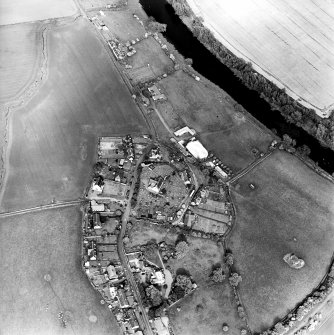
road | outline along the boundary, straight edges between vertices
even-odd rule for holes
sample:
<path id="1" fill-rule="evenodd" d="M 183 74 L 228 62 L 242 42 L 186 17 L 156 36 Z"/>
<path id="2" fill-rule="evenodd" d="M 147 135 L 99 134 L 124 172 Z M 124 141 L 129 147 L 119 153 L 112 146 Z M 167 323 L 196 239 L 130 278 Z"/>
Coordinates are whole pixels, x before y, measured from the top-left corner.
<path id="1" fill-rule="evenodd" d="M 237 175 L 230 179 L 226 184 L 229 185 L 241 178 L 256 167 L 258 165 L 261 163 L 273 153 L 275 151 L 268 151 L 268 152 L 264 154 L 264 155 L 254 162 L 244 169 L 240 171 Z"/>
<path id="2" fill-rule="evenodd" d="M 125 252 L 123 243 L 123 239 L 125 234 L 127 223 L 130 215 L 131 207 L 131 200 L 133 196 L 135 185 L 138 178 L 138 168 L 140 164 L 141 164 L 146 153 L 151 149 L 152 145 L 147 147 L 147 148 L 138 160 L 136 164 L 132 182 L 130 189 L 128 202 L 122 218 L 122 223 L 121 230 L 118 236 L 117 245 L 118 253 L 127 279 L 131 286 L 133 291 L 141 313 L 142 319 L 140 323 L 144 324 L 144 329 L 142 329 L 145 335 L 153 335 L 153 334 L 146 311 L 142 303 L 141 297 L 135 280 L 130 269 Z"/>
<path id="3" fill-rule="evenodd" d="M 72 200 L 54 203 L 52 203 L 31 208 L 24 209 L 12 211 L 10 212 L 4 212 L 0 213 L 0 218 L 10 217 L 12 216 L 30 213 L 32 212 L 36 212 L 51 209 L 58 208 L 62 208 L 66 207 L 73 206 L 83 203 L 85 201 L 82 199 L 78 199 L 76 200 Z"/>

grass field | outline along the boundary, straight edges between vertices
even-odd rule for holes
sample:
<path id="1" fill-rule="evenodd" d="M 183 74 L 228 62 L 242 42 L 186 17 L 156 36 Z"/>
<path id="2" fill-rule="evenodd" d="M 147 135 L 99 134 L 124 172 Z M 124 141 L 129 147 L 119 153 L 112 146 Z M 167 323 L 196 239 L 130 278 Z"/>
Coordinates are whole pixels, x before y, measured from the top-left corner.
<path id="1" fill-rule="evenodd" d="M 232 193 L 236 206 L 236 225 L 230 237 L 229 246 L 235 254 L 236 268 L 243 278 L 240 288 L 241 295 L 247 311 L 251 328 L 255 331 L 259 331 L 271 326 L 276 318 L 282 317 L 318 285 L 325 274 L 332 255 L 334 242 L 334 185 L 315 173 L 295 157 L 283 152 L 277 151 L 254 170 L 246 175 L 233 186 Z M 289 268 L 282 258 L 288 251 L 293 253 L 305 260 L 306 266 L 299 270 Z M 250 182 L 256 186 L 255 190 L 249 189 Z"/>
<path id="2" fill-rule="evenodd" d="M 287 93 L 296 99 L 300 97 L 307 107 L 313 106 L 318 109 L 317 113 L 322 116 L 321 109 L 328 107 L 334 103 L 333 77 L 334 73 L 334 54 L 333 50 L 334 40 L 334 9 L 332 1 L 310 0 L 303 1 L 243 0 L 232 1 L 224 0 L 188 0 L 196 15 L 204 17 L 204 24 L 213 31 L 219 40 L 235 54 L 253 63 L 256 70 L 263 74 L 281 87 L 286 87 Z"/>
<path id="3" fill-rule="evenodd" d="M 123 42 L 141 37 L 145 34 L 145 30 L 138 20 L 133 17 L 133 14 L 136 13 L 141 18 L 143 17 L 139 11 L 139 14 L 137 8 L 132 6 L 131 2 L 126 9 L 118 11 L 104 11 L 105 16 L 101 16 L 97 13 L 93 12 L 92 14 L 98 14 L 100 19 L 102 20 L 109 29 L 112 34 L 113 34 Z"/>
<path id="4" fill-rule="evenodd" d="M 266 151 L 273 137 L 253 123 L 242 114 L 236 112 L 232 101 L 225 98 L 224 92 L 211 86 L 209 87 L 202 82 L 198 82 L 193 79 L 182 71 L 178 71 L 162 80 L 160 84 L 168 97 L 168 101 L 162 105 L 161 109 L 166 120 L 170 127 L 174 127 L 177 119 L 176 114 L 186 124 L 197 131 L 201 139 L 209 151 L 210 149 L 223 160 L 224 164 L 229 166 L 235 171 L 241 169 L 250 163 L 255 159 L 252 150 L 255 147 L 262 151 Z M 170 105 L 169 109 L 174 111 L 174 113 L 168 112 L 167 104 Z M 183 125 L 179 123 L 179 127 Z M 160 108 L 161 104 L 157 106 Z"/>
<path id="5" fill-rule="evenodd" d="M 230 327 L 229 334 L 234 335 L 240 334 L 241 324 L 236 311 L 233 293 L 226 279 L 223 283 L 213 283 L 209 277 L 212 271 L 213 266 L 218 264 L 223 264 L 223 249 L 219 249 L 214 241 L 187 237 L 190 249 L 184 258 L 179 260 L 172 260 L 168 263 L 174 272 L 183 269 L 189 271 L 198 286 L 197 290 L 178 304 L 172 307 L 170 312 L 171 320 L 176 335 L 187 335 L 196 334 L 200 335 L 215 334 L 222 334 L 222 327 L 223 323 L 227 323 Z M 177 307 L 181 308 L 181 312 L 177 312 Z M 197 308 L 200 304 L 204 308 Z"/>
<path id="6" fill-rule="evenodd" d="M 75 14 L 76 10 L 75 3 L 71 0 L 31 0 L 27 1 L 9 0 L 2 0 L 0 3 L 0 25 L 4 25 L 11 24 L 34 21 L 39 20 L 44 20 L 48 19 L 69 16 Z"/>
<path id="7" fill-rule="evenodd" d="M 134 46 L 137 52 L 136 54 L 128 59 L 128 63 L 133 66 L 133 70 L 129 71 L 130 75 L 137 69 L 143 69 L 144 71 L 143 77 L 147 73 L 146 77 L 152 80 L 153 79 L 167 72 L 168 67 L 173 67 L 173 62 L 171 61 L 160 47 L 157 41 L 152 37 L 143 40 L 139 43 Z M 134 80 L 137 78 L 133 78 Z M 151 76 L 151 78 L 148 77 Z"/>
<path id="8" fill-rule="evenodd" d="M 106 306 L 100 304 L 100 296 L 91 286 L 84 273 L 81 269 L 81 214 L 78 208 L 59 209 L 50 210 L 32 214 L 27 214 L 1 220 L 0 227 L 0 238 L 1 266 L 0 281 L 1 285 L 0 296 L 0 322 L 2 335 L 52 335 L 71 334 L 94 335 L 121 335 L 115 319 Z M 70 318 L 66 329 L 62 328 L 58 316 L 60 311 Z M 44 279 L 45 274 L 51 276 L 50 282 Z M 92 315 L 97 317 L 97 322 L 90 322 L 89 317 L 93 321 Z"/>
<path id="9" fill-rule="evenodd" d="M 42 35 L 41 31 L 43 26 L 39 23 L 31 23 L 29 24 L 21 24 L 4 26 L 0 27 L 0 39 L 1 43 L 0 52 L 0 60 L 1 64 L 0 71 L 0 104 L 2 104 L 10 101 L 22 93 L 23 90 L 33 81 L 40 62 L 40 46 L 42 42 Z M 17 52 L 19 46 L 21 52 Z"/>
<path id="10" fill-rule="evenodd" d="M 53 198 L 60 199 L 73 199 L 81 195 L 88 181 L 94 157 L 97 136 L 145 132 L 144 122 L 130 94 L 111 61 L 103 46 L 96 37 L 94 27 L 82 19 L 77 19 L 75 23 L 55 29 L 50 33 L 48 41 L 49 57 L 48 78 L 35 97 L 22 109 L 13 113 L 10 121 L 9 136 L 9 150 L 6 182 L 2 202 L 2 209 L 24 208 L 50 202 Z"/>

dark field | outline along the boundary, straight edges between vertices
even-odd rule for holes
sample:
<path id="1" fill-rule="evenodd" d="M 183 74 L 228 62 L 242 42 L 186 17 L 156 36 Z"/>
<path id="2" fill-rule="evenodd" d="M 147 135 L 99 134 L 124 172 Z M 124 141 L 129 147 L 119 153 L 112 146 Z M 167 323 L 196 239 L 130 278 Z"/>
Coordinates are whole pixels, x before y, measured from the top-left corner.
<path id="1" fill-rule="evenodd" d="M 317 286 L 325 274 L 332 255 L 334 242 L 334 185 L 315 173 L 295 157 L 284 152 L 278 151 L 271 156 L 251 172 L 242 178 L 232 189 L 232 194 L 236 204 L 237 214 L 236 225 L 230 238 L 229 246 L 235 254 L 237 270 L 241 273 L 243 280 L 240 286 L 241 293 L 249 318 L 251 328 L 255 331 L 259 331 L 272 325 L 277 317 L 282 317 Z M 305 260 L 306 265 L 300 270 L 289 268 L 282 258 L 285 254 L 290 252 L 294 253 Z M 253 192 L 249 187 L 249 183 L 255 184 L 256 188 Z"/>
<path id="2" fill-rule="evenodd" d="M 1 205 L 1 210 L 10 210 L 14 208 L 24 208 L 51 202 L 54 197 L 58 200 L 74 199 L 81 196 L 88 180 L 93 162 L 97 136 L 145 132 L 144 122 L 126 87 L 111 61 L 101 42 L 96 38 L 94 28 L 78 18 L 75 23 L 53 30 L 48 39 L 49 57 L 49 75 L 45 84 L 27 106 L 12 115 L 9 132 L 9 150 L 6 182 Z"/>
<path id="3" fill-rule="evenodd" d="M 230 98 L 226 98 L 225 93 L 212 85 L 209 86 L 203 81 L 198 82 L 183 72 L 179 71 L 164 79 L 160 82 L 168 97 L 168 101 L 163 106 L 164 112 L 163 114 L 170 126 L 174 128 L 177 117 L 175 113 L 190 127 L 195 129 L 199 134 L 199 136 L 205 146 L 221 158 L 225 165 L 229 166 L 235 171 L 243 168 L 252 162 L 255 158 L 251 151 L 255 147 L 262 151 L 266 151 L 272 139 L 271 135 L 249 120 L 245 115 L 235 112 L 234 103 Z M 174 113 L 170 112 L 166 112 L 168 103 L 173 106 Z M 171 115 L 169 120 L 168 113 Z"/>
<path id="4" fill-rule="evenodd" d="M 0 335 L 52 335 L 69 334 L 92 335 L 121 335 L 115 319 L 106 306 L 100 304 L 100 296 L 91 286 L 81 268 L 81 214 L 77 206 L 72 208 L 51 210 L 9 218 L 1 219 L 0 226 L 1 244 L 0 242 L 1 266 L 0 281 L 1 285 L 0 296 Z M 63 328 L 58 317 L 58 312 L 62 312 L 69 318 L 67 328 Z M 48 273 L 51 277 L 49 282 L 44 279 Z M 94 315 L 98 319 L 94 322 Z"/>

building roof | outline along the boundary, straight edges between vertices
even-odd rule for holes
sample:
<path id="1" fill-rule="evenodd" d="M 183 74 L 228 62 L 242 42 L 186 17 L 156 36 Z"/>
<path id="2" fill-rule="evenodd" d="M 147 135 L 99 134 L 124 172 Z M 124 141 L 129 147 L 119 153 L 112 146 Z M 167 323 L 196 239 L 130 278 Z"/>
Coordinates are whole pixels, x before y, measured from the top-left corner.
<path id="1" fill-rule="evenodd" d="M 105 206 L 104 204 L 100 204 L 95 201 L 96 200 L 91 200 L 90 204 L 91 204 L 92 211 L 94 212 L 98 212 L 103 211 L 105 210 Z"/>
<path id="2" fill-rule="evenodd" d="M 108 272 L 109 279 L 113 279 L 118 278 L 115 267 L 113 265 L 109 265 L 107 268 L 107 272 Z"/>
<path id="3" fill-rule="evenodd" d="M 174 135 L 177 136 L 181 136 L 187 133 L 189 133 L 194 136 L 195 135 L 195 131 L 192 129 L 191 129 L 187 126 L 184 127 L 174 132 Z"/>
<path id="4" fill-rule="evenodd" d="M 208 152 L 202 144 L 197 140 L 193 140 L 195 141 L 190 141 L 186 146 L 187 149 L 195 158 L 200 159 L 204 159 L 208 157 Z"/>

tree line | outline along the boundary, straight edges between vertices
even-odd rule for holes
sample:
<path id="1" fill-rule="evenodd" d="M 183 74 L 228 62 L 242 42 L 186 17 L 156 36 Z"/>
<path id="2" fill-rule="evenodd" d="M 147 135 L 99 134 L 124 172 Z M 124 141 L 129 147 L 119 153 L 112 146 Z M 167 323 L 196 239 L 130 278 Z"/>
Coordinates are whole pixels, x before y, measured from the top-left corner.
<path id="1" fill-rule="evenodd" d="M 321 144 L 334 150 L 334 113 L 328 118 L 322 118 L 317 115 L 314 110 L 304 107 L 288 95 L 285 90 L 280 88 L 260 74 L 255 71 L 251 63 L 237 57 L 216 39 L 211 31 L 202 24 L 203 18 L 195 17 L 185 0 L 167 0 L 173 7 L 176 13 L 180 16 L 194 17 L 191 24 L 191 29 L 195 37 L 202 43 L 225 65 L 234 72 L 233 73 L 246 87 L 259 93 L 260 97 L 267 101 L 270 105 L 272 110 L 278 110 L 288 123 L 293 123 L 302 128 L 311 135 L 318 139 Z"/>

